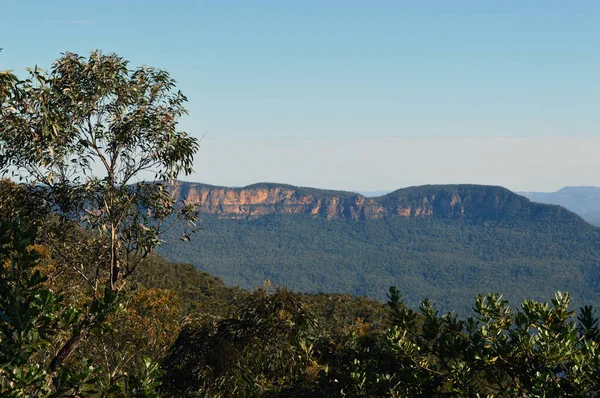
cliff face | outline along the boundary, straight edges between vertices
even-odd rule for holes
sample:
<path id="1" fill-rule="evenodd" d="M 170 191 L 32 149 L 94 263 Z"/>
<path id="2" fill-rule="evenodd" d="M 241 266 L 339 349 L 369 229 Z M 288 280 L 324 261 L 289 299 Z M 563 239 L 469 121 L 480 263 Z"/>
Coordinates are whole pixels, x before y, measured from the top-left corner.
<path id="1" fill-rule="evenodd" d="M 229 218 L 240 218 L 255 217 L 273 213 L 296 214 L 304 214 L 331 219 L 364 220 L 381 218 L 385 216 L 417 217 L 426 216 L 455 217 L 500 218 L 506 211 L 505 205 L 509 206 L 510 211 L 518 210 L 530 204 L 528 200 L 500 187 L 469 185 L 448 185 L 415 187 L 398 190 L 380 197 L 368 198 L 356 193 L 305 188 L 279 184 L 257 184 L 240 188 L 220 187 L 194 183 L 178 182 L 174 188 L 174 192 L 177 198 L 185 202 L 198 204 L 202 213 L 216 214 Z"/>
<path id="2" fill-rule="evenodd" d="M 299 188 L 281 185 L 262 184 L 240 188 L 215 187 L 200 184 L 184 183 L 179 183 L 175 189 L 176 196 L 185 202 L 199 204 L 201 212 L 215 214 L 233 218 L 244 218 L 250 216 L 259 216 L 274 213 L 297 214 L 306 214 L 323 217 L 329 219 L 349 219 L 358 220 L 368 218 L 377 218 L 379 212 L 383 212 L 382 206 L 371 199 L 358 194 L 339 192 L 335 194 L 322 194 L 316 190 L 313 192 Z"/>

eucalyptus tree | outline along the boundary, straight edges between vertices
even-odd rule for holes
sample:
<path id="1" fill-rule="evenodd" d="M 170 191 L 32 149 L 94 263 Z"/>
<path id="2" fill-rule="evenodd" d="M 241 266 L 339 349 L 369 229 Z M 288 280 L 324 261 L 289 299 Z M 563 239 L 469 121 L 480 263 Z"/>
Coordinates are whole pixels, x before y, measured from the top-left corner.
<path id="1" fill-rule="evenodd" d="M 83 281 L 89 288 L 91 302 L 71 336 L 56 354 L 50 366 L 53 370 L 68 357 L 100 320 L 94 314 L 105 295 L 117 297 L 125 279 L 136 269 L 160 242 L 159 237 L 171 225 L 165 221 L 180 218 L 193 222 L 196 213 L 191 206 L 177 206 L 169 188 L 179 175 L 191 174 L 194 155 L 198 148 L 198 139 L 178 129 L 178 119 L 187 113 L 184 105 L 187 99 L 175 86 L 175 82 L 166 71 L 146 66 L 131 69 L 127 61 L 116 55 L 93 51 L 88 58 L 66 52 L 46 71 L 36 67 L 28 70 L 28 76 L 21 80 L 7 73 L 0 81 L 0 172 L 27 185 L 60 220 L 59 227 L 45 231 L 47 235 L 58 234 L 69 225 L 80 225 L 88 229 L 102 250 L 86 260 L 72 261 L 69 252 L 76 251 L 85 252 L 87 248 L 75 248 L 60 239 L 54 239 L 52 248 Z"/>

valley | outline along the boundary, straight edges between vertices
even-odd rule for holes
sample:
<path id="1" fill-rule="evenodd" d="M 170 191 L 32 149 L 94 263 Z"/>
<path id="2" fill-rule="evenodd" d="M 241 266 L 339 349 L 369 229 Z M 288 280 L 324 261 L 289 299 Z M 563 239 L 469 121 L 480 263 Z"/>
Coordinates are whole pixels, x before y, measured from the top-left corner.
<path id="1" fill-rule="evenodd" d="M 547 299 L 557 290 L 570 291 L 577 304 L 595 304 L 600 302 L 595 286 L 600 279 L 600 231 L 563 207 L 536 203 L 500 187 L 469 185 L 424 186 L 401 189 L 380 197 L 368 198 L 352 193 L 303 188 L 274 184 L 259 184 L 242 188 L 228 188 L 184 183 L 178 187 L 178 200 L 200 203 L 201 229 L 193 237 L 191 243 L 170 239 L 159 250 L 170 261 L 190 263 L 199 269 L 221 278 L 228 284 L 252 289 L 262 285 L 265 280 L 302 292 L 336 292 L 367 296 L 384 301 L 388 286 L 398 286 L 410 306 L 416 306 L 427 296 L 442 310 L 454 309 L 463 314 L 469 313 L 474 295 L 492 291 L 502 293 L 514 303 L 526 298 Z"/>

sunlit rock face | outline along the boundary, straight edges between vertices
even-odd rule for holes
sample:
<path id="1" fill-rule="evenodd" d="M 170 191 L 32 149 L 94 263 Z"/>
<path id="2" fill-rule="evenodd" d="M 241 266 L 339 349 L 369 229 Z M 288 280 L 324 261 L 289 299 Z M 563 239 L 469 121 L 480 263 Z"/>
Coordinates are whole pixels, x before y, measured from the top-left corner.
<path id="1" fill-rule="evenodd" d="M 365 220 L 386 217 L 455 217 L 472 216 L 495 219 L 501 217 L 507 212 L 517 211 L 526 204 L 530 204 L 528 200 L 501 187 L 472 185 L 432 185 L 400 189 L 383 196 L 368 198 L 356 193 L 290 186 L 285 184 L 261 183 L 239 188 L 220 187 L 197 183 L 177 182 L 172 188 L 174 195 L 183 202 L 198 204 L 202 213 L 216 214 L 229 218 L 243 218 L 256 217 L 274 213 L 289 214 L 305 214 L 328 219 Z"/>
<path id="2" fill-rule="evenodd" d="M 339 192 L 335 194 L 318 192 L 312 193 L 305 189 L 287 186 L 280 186 L 272 184 L 261 184 L 240 188 L 213 187 L 201 184 L 185 183 L 178 183 L 175 188 L 175 193 L 179 200 L 189 203 L 199 204 L 201 212 L 221 215 L 233 218 L 264 215 L 272 213 L 297 214 L 306 214 L 323 217 L 329 219 L 349 219 L 358 220 L 368 218 L 378 218 L 385 210 L 372 199 L 358 194 Z"/>

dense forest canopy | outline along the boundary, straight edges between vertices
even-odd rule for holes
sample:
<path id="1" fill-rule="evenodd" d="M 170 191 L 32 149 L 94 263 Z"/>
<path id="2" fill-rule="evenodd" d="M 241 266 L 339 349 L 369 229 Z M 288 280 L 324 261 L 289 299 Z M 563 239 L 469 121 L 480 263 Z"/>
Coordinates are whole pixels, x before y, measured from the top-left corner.
<path id="1" fill-rule="evenodd" d="M 202 214 L 196 239 L 189 245 L 171 238 L 160 249 L 161 253 L 172 261 L 194 264 L 201 270 L 220 277 L 227 283 L 251 289 L 261 285 L 267 279 L 295 290 L 309 292 L 342 292 L 385 300 L 385 291 L 382 286 L 396 285 L 404 292 L 407 303 L 414 309 L 426 295 L 441 309 L 458 311 L 462 316 L 470 313 L 474 295 L 493 291 L 502 293 L 513 302 L 531 298 L 541 300 L 550 296 L 557 290 L 569 291 L 578 305 L 600 303 L 596 284 L 600 279 L 600 231 L 573 214 L 557 206 L 538 205 L 541 209 L 535 216 L 509 215 L 499 219 L 456 217 L 389 217 L 365 221 L 329 220 L 302 214 L 273 214 L 247 219 L 233 219 L 210 214 Z M 528 214 L 529 208 L 521 208 L 520 212 Z"/>

